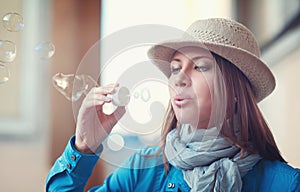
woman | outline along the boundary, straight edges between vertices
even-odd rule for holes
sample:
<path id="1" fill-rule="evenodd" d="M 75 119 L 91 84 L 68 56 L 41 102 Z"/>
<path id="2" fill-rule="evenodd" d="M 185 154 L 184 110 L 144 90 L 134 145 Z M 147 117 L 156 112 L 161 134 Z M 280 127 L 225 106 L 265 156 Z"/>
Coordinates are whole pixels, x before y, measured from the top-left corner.
<path id="1" fill-rule="evenodd" d="M 93 187 L 90 191 L 300 191 L 300 170 L 288 166 L 280 154 L 273 137 L 258 107 L 257 103 L 270 94 L 275 86 L 275 80 L 270 70 L 259 58 L 260 54 L 258 45 L 252 33 L 244 26 L 232 20 L 217 18 L 197 21 L 191 25 L 182 39 L 153 46 L 148 53 L 149 57 L 158 68 L 169 78 L 169 85 L 170 101 L 162 131 L 162 145 L 158 147 L 149 147 L 135 154 L 126 162 L 124 167 L 118 169 L 108 177 L 102 185 Z M 49 173 L 46 187 L 48 191 L 82 191 L 102 150 L 101 144 L 107 135 L 125 112 L 125 107 L 120 107 L 111 115 L 102 114 L 102 104 L 112 101 L 107 95 L 113 92 L 115 85 L 108 85 L 103 87 L 95 88 L 87 95 L 79 111 L 76 133 L 71 139 L 62 156 L 58 159 Z"/>

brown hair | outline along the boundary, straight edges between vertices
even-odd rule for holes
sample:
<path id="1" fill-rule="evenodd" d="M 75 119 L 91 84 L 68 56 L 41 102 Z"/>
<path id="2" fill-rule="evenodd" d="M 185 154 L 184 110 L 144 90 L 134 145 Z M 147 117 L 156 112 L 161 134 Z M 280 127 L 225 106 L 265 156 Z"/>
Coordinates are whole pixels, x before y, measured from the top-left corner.
<path id="1" fill-rule="evenodd" d="M 249 81 L 245 75 L 234 65 L 229 61 L 218 55 L 212 53 L 216 61 L 223 76 L 227 101 L 225 118 L 224 118 L 221 131 L 222 135 L 228 138 L 241 148 L 242 152 L 257 153 L 262 157 L 269 160 L 277 160 L 285 162 L 279 151 L 272 134 L 259 108 Z M 171 105 L 169 102 L 162 130 L 161 148 L 160 148 L 159 152 L 163 152 L 163 160 L 165 167 L 165 172 L 167 173 L 169 169 L 167 158 L 164 153 L 164 149 L 166 142 L 166 136 L 171 130 L 176 128 L 178 123 Z M 234 126 L 239 126 L 239 136 L 235 133 L 236 127 Z"/>

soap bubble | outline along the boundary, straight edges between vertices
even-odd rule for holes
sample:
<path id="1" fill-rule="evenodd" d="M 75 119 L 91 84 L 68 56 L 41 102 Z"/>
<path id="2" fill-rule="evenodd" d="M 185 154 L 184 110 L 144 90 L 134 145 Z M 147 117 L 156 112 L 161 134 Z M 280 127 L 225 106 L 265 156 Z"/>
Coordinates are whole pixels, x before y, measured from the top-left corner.
<path id="1" fill-rule="evenodd" d="M 87 93 L 91 88 L 97 85 L 97 82 L 93 80 L 90 76 L 86 75 L 79 75 L 69 74 L 57 73 L 52 77 L 52 81 L 55 88 L 69 100 L 72 101 L 77 101 L 82 95 Z"/>
<path id="2" fill-rule="evenodd" d="M 53 43 L 48 41 L 44 42 L 42 42 L 38 43 L 35 47 L 35 50 L 38 54 L 40 59 L 45 60 L 49 59 L 54 55 L 55 51 L 55 47 Z"/>
<path id="3" fill-rule="evenodd" d="M 23 18 L 20 14 L 16 13 L 8 13 L 4 15 L 2 19 L 3 25 L 6 30 L 12 32 L 17 32 L 23 30 L 24 27 Z"/>
<path id="4" fill-rule="evenodd" d="M 5 83 L 9 80 L 10 74 L 9 70 L 8 69 L 5 65 L 0 64 L 0 84 L 4 84 Z"/>
<path id="5" fill-rule="evenodd" d="M 0 62 L 4 63 L 8 63 L 13 62 L 16 56 L 16 46 L 13 42 L 6 40 L 0 40 Z"/>
<path id="6" fill-rule="evenodd" d="M 56 73 L 52 78 L 52 82 L 54 87 L 69 100 L 72 100 L 72 94 L 73 82 L 75 77 L 74 74 L 68 75 L 66 75 L 62 73 Z"/>
<path id="7" fill-rule="evenodd" d="M 107 139 L 107 144 L 109 148 L 110 149 L 114 151 L 118 151 L 122 149 L 125 145 L 125 142 L 123 136 L 119 134 L 115 133 L 114 134 L 110 134 Z"/>

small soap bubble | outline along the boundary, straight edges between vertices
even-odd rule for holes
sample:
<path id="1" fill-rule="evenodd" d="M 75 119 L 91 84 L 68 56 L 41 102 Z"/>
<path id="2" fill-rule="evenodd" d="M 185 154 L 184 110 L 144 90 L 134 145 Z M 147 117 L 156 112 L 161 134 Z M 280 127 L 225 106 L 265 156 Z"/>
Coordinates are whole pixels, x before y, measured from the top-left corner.
<path id="1" fill-rule="evenodd" d="M 43 60 L 45 60 L 49 59 L 54 55 L 55 51 L 55 47 L 53 43 L 48 41 L 46 42 L 42 42 L 38 43 L 35 47 L 35 51 L 37 52 L 39 56 L 38 57 Z"/>
<path id="2" fill-rule="evenodd" d="M 107 142 L 107 144 L 109 148 L 110 149 L 114 151 L 118 151 L 122 149 L 125 145 L 125 142 L 123 136 L 119 134 L 115 133 L 113 134 L 112 134 L 108 137 Z"/>
<path id="3" fill-rule="evenodd" d="M 5 65 L 0 64 L 0 84 L 4 84 L 5 83 L 9 80 L 10 74 L 9 70 L 8 69 Z"/>
<path id="4" fill-rule="evenodd" d="M 13 32 L 17 32 L 23 30 L 24 27 L 23 18 L 20 14 L 16 13 L 8 13 L 3 16 L 2 21 L 4 28 L 8 31 Z"/>
<path id="5" fill-rule="evenodd" d="M 6 40 L 0 40 L 0 62 L 4 63 L 8 63 L 13 62 L 16 56 L 16 46 L 13 42 Z"/>

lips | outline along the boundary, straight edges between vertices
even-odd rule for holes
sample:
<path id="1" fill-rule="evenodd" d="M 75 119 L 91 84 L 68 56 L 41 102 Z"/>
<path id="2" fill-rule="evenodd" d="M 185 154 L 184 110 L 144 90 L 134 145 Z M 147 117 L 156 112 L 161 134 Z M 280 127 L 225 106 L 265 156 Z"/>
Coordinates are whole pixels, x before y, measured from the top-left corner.
<path id="1" fill-rule="evenodd" d="M 174 97 L 174 104 L 179 107 L 183 107 L 183 106 L 188 104 L 191 100 L 191 97 L 182 95 L 178 95 Z"/>

